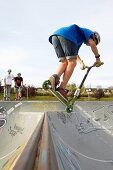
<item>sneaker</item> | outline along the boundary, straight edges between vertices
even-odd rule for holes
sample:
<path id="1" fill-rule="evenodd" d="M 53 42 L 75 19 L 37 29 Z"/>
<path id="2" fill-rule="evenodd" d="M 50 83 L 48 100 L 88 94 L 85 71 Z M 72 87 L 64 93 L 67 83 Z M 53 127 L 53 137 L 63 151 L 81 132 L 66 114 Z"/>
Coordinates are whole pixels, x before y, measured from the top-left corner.
<path id="1" fill-rule="evenodd" d="M 8 96 L 7 101 L 10 101 L 10 98 Z"/>
<path id="2" fill-rule="evenodd" d="M 55 90 L 58 92 L 67 100 L 68 100 L 67 96 L 68 90 L 61 87 L 59 87 Z"/>
<path id="3" fill-rule="evenodd" d="M 20 102 L 22 99 L 22 97 L 19 97 Z"/>
<path id="4" fill-rule="evenodd" d="M 60 80 L 59 76 L 57 74 L 53 74 L 55 75 L 52 75 L 49 79 L 50 82 L 53 90 L 55 90 L 57 86 L 60 82 L 59 80 Z"/>
<path id="5" fill-rule="evenodd" d="M 3 97 L 3 100 L 6 101 L 6 97 Z"/>

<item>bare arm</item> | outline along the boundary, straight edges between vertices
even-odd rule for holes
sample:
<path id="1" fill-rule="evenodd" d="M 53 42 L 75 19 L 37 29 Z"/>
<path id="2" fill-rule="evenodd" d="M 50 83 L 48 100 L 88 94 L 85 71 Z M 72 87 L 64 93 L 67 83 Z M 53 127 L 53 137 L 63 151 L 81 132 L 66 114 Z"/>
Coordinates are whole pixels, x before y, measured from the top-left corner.
<path id="1" fill-rule="evenodd" d="M 6 87 L 6 78 L 4 78 L 4 87 Z"/>
<path id="2" fill-rule="evenodd" d="M 81 59 L 79 55 L 77 55 L 77 61 L 81 66 L 80 67 L 83 71 L 86 67 L 87 69 L 87 67 L 84 63 L 82 59 Z"/>
<path id="3" fill-rule="evenodd" d="M 82 60 L 78 54 L 77 56 L 77 63 L 78 61 L 81 65 Z"/>
<path id="4" fill-rule="evenodd" d="M 91 48 L 91 49 L 95 56 L 99 56 L 99 53 L 96 45 L 93 39 L 90 38 L 89 41 L 89 45 Z"/>
<path id="5" fill-rule="evenodd" d="M 22 82 L 22 87 L 23 85 L 23 80 Z"/>
<path id="6" fill-rule="evenodd" d="M 103 64 L 100 59 L 100 57 L 96 44 L 93 39 L 90 38 L 88 43 L 91 48 L 91 49 L 95 56 L 96 60 L 94 64 L 94 66 L 98 67 L 102 65 Z"/>

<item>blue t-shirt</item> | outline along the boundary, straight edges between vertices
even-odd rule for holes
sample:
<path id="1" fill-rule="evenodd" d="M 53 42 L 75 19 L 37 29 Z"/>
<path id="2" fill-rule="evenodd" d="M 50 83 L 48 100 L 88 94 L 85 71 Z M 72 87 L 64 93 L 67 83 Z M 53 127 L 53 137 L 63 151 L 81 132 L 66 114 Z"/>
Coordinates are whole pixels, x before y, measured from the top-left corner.
<path id="1" fill-rule="evenodd" d="M 54 32 L 49 38 L 49 41 L 52 45 L 52 36 L 54 35 L 61 36 L 68 40 L 69 40 L 78 46 L 78 50 L 82 44 L 83 43 L 87 43 L 91 36 L 92 36 L 93 39 L 94 37 L 94 32 L 86 28 L 82 28 L 75 24 L 65 27 L 63 27 Z"/>

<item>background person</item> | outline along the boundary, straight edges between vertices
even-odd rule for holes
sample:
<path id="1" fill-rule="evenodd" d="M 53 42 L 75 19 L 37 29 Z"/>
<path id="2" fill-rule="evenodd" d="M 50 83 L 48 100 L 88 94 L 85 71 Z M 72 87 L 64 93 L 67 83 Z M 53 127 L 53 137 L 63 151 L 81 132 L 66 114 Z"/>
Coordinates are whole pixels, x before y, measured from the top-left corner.
<path id="1" fill-rule="evenodd" d="M 15 88 L 16 96 L 15 100 L 21 100 L 22 99 L 22 95 L 21 91 L 22 93 L 23 82 L 23 78 L 21 77 L 21 73 L 19 73 L 16 75 L 18 76 L 14 78 L 15 84 Z"/>
<path id="2" fill-rule="evenodd" d="M 11 74 L 12 70 L 10 69 L 9 68 L 8 73 L 5 77 L 4 80 L 4 100 L 10 100 L 10 95 L 12 83 L 12 80 L 14 80 L 14 76 Z"/>

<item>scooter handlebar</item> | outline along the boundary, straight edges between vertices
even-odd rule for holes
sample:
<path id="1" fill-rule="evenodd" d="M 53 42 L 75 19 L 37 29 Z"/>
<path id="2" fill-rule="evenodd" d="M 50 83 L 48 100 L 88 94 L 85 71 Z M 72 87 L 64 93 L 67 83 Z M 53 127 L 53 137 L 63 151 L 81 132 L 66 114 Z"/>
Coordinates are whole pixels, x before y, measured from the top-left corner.
<path id="1" fill-rule="evenodd" d="M 86 66 L 87 70 L 89 68 L 95 67 L 99 67 L 103 65 L 104 63 L 105 62 L 100 62 L 102 61 L 98 62 L 97 64 L 94 64 L 90 66 Z"/>

